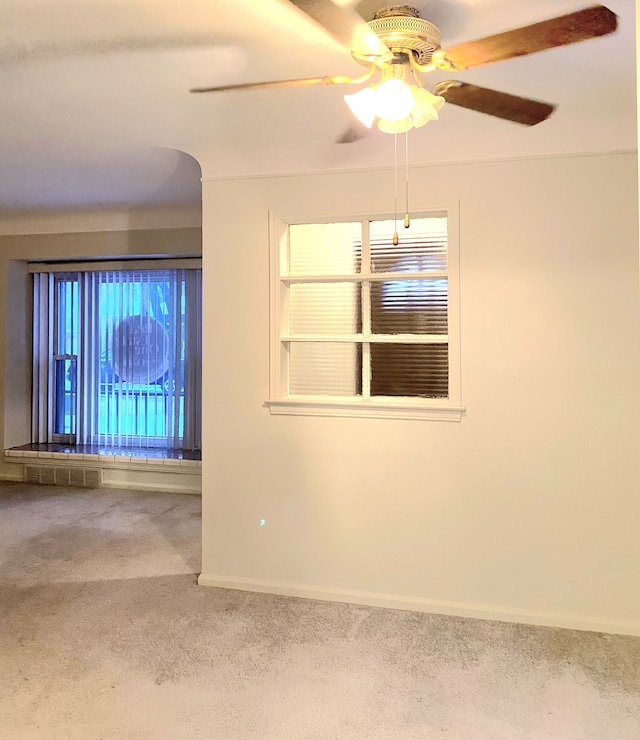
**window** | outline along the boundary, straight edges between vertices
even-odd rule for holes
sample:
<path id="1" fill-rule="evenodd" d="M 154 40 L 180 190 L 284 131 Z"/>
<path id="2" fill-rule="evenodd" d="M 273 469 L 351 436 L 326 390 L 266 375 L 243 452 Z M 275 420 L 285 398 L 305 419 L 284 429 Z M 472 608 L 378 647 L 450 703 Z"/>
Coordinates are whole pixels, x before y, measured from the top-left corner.
<path id="1" fill-rule="evenodd" d="M 32 441 L 99 445 L 122 448 L 153 447 L 200 449 L 201 415 L 201 270 L 176 267 L 161 262 L 128 264 L 122 269 L 104 269 L 109 263 L 73 269 L 73 265 L 31 265 L 34 276 L 34 384 Z"/>
<path id="2" fill-rule="evenodd" d="M 457 214 L 454 207 L 422 214 L 412 219 L 410 228 L 399 233 L 399 245 L 393 246 L 394 221 L 389 219 L 312 223 L 288 223 L 271 218 L 272 279 L 271 316 L 272 345 L 270 409 L 272 413 L 447 419 L 461 419 L 458 326 Z"/>

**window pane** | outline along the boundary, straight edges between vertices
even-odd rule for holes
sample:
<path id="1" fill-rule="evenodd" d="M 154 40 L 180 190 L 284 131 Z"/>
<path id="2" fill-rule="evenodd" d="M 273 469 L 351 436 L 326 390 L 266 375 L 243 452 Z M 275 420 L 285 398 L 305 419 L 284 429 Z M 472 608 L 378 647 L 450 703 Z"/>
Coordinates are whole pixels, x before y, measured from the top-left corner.
<path id="1" fill-rule="evenodd" d="M 153 271 L 96 272 L 99 282 L 99 313 L 100 341 L 95 347 L 100 365 L 100 394 L 98 410 L 98 435 L 115 436 L 122 447 L 143 441 L 148 445 L 156 438 L 174 437 L 173 431 L 182 429 L 184 410 L 184 281 L 179 280 L 176 271 Z"/>
<path id="2" fill-rule="evenodd" d="M 394 220 L 370 222 L 371 272 L 415 272 L 447 269 L 447 218 L 442 216 L 413 219 L 409 229 L 405 229 L 399 221 L 399 245 L 393 246 Z"/>
<path id="3" fill-rule="evenodd" d="M 74 435 L 76 431 L 76 406 L 77 366 L 76 359 L 78 343 L 78 281 L 77 274 L 59 274 L 55 280 L 55 293 L 53 314 L 56 322 L 53 364 L 53 435 Z"/>
<path id="4" fill-rule="evenodd" d="M 348 283 L 313 283 L 311 284 L 291 284 L 289 292 L 289 331 L 291 335 L 302 334 L 352 334 L 361 332 L 361 303 L 360 298 L 361 288 L 360 284 Z"/>
<path id="5" fill-rule="evenodd" d="M 446 279 L 430 279 L 428 280 L 391 280 L 371 283 L 371 314 L 372 334 L 447 334 L 447 303 L 448 283 Z"/>
<path id="6" fill-rule="evenodd" d="M 289 394 L 297 395 L 357 396 L 362 394 L 362 345 L 358 343 L 316 342 L 291 342 L 289 349 L 290 355 Z"/>
<path id="7" fill-rule="evenodd" d="M 78 338 L 77 334 L 78 326 L 78 286 L 77 277 L 65 276 L 57 276 L 56 283 L 57 318 L 57 343 L 53 353 L 61 355 L 77 354 Z"/>
<path id="8" fill-rule="evenodd" d="M 54 375 L 54 417 L 53 430 L 54 434 L 67 435 L 74 435 L 76 431 L 76 359 L 57 359 L 53 361 Z"/>
<path id="9" fill-rule="evenodd" d="M 371 343 L 371 396 L 398 396 L 440 398 L 448 398 L 448 346 L 444 344 L 430 344 L 424 345 Z"/>
<path id="10" fill-rule="evenodd" d="M 349 223 L 307 224 L 293 225 L 289 226 L 289 275 L 294 276 L 319 275 L 347 275 L 360 273 L 362 229 L 361 222 Z"/>

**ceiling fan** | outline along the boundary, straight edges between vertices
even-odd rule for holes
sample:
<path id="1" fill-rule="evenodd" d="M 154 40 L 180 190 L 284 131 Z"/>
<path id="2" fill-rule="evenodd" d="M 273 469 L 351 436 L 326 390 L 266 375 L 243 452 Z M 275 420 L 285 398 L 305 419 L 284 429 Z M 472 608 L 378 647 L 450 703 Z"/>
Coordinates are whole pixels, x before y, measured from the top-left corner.
<path id="1" fill-rule="evenodd" d="M 445 102 L 510 121 L 530 126 L 544 121 L 556 109 L 554 105 L 454 80 L 436 83 L 432 93 L 423 86 L 420 75 L 437 70 L 456 72 L 610 34 L 617 29 L 617 17 L 610 9 L 598 5 L 555 18 L 443 49 L 440 44 L 440 31 L 436 25 L 420 17 L 418 10 L 406 5 L 396 5 L 380 9 L 367 24 L 355 11 L 330 0 L 287 0 L 293 5 L 313 19 L 339 42 L 349 48 L 355 60 L 368 68 L 360 77 L 332 76 L 248 83 L 191 89 L 193 93 L 219 92 L 271 87 L 350 84 L 355 85 L 366 83 L 376 74 L 380 75 L 380 83 L 366 87 L 355 94 L 345 96 L 346 102 L 362 123 L 369 127 L 375 122 L 385 132 L 398 133 L 420 126 L 438 117 L 437 112 Z M 358 140 L 365 131 L 352 128 L 337 141 L 346 144 Z M 382 92 L 385 88 L 390 92 L 384 103 Z M 399 102 L 403 95 L 403 107 Z"/>

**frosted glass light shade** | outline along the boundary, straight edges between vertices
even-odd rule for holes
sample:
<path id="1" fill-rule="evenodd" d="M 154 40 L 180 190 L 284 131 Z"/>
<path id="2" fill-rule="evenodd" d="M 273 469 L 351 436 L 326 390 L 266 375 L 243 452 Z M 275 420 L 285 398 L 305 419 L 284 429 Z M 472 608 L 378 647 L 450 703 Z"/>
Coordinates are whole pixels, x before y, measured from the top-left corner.
<path id="1" fill-rule="evenodd" d="M 406 117 L 396 120 L 380 119 L 377 125 L 380 130 L 386 133 L 403 133 L 413 128 L 414 124 L 411 116 L 404 116 Z"/>
<path id="2" fill-rule="evenodd" d="M 357 118 L 370 129 L 376 116 L 376 94 L 374 88 L 370 87 L 366 87 L 356 93 L 344 96 L 344 100 Z"/>
<path id="3" fill-rule="evenodd" d="M 424 88 L 412 86 L 412 90 L 415 103 L 411 111 L 411 115 L 414 127 L 420 127 L 432 120 L 438 120 L 438 112 L 445 103 L 445 98 L 433 94 Z"/>
<path id="4" fill-rule="evenodd" d="M 410 87 L 400 79 L 392 78 L 387 80 L 375 89 L 375 112 L 378 117 L 391 121 L 395 121 L 404 118 L 409 115 L 415 103 L 413 93 Z"/>
<path id="5" fill-rule="evenodd" d="M 378 119 L 378 128 L 385 133 L 402 133 L 414 127 L 420 127 L 432 120 L 437 120 L 439 111 L 445 103 L 445 99 L 430 92 L 426 89 L 415 85 L 409 86 L 398 78 L 390 78 L 378 86 L 368 86 L 354 94 L 344 96 L 345 101 L 358 119 L 368 128 L 372 127 L 374 120 Z"/>

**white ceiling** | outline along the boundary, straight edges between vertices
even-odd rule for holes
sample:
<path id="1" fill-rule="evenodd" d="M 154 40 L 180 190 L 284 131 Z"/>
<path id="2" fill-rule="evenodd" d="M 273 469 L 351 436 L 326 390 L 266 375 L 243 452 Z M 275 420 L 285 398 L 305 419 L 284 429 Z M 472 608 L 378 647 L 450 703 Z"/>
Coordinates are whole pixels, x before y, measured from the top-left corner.
<path id="1" fill-rule="evenodd" d="M 3 101 L 0 122 L 0 210 L 110 205 L 197 202 L 200 196 L 200 164 L 205 177 L 243 176 L 390 166 L 393 155 L 393 137 L 377 132 L 356 144 L 340 145 L 333 142 L 352 120 L 339 87 L 293 88 L 191 95 L 188 88 L 251 81 L 336 74 L 357 75 L 362 70 L 334 40 L 285 0 L 0 0 L 0 88 Z M 559 109 L 545 122 L 531 129 L 448 105 L 442 110 L 440 120 L 410 134 L 411 164 L 540 155 L 627 150 L 636 148 L 635 19 L 633 0 L 604 0 L 619 17 L 620 29 L 611 36 L 459 73 L 434 73 L 427 82 L 453 78 L 557 104 Z M 442 29 L 443 47 L 571 12 L 589 5 L 589 0 L 414 0 L 413 5 Z M 356 6 L 366 17 L 385 4 L 384 0 L 364 0 Z"/>

